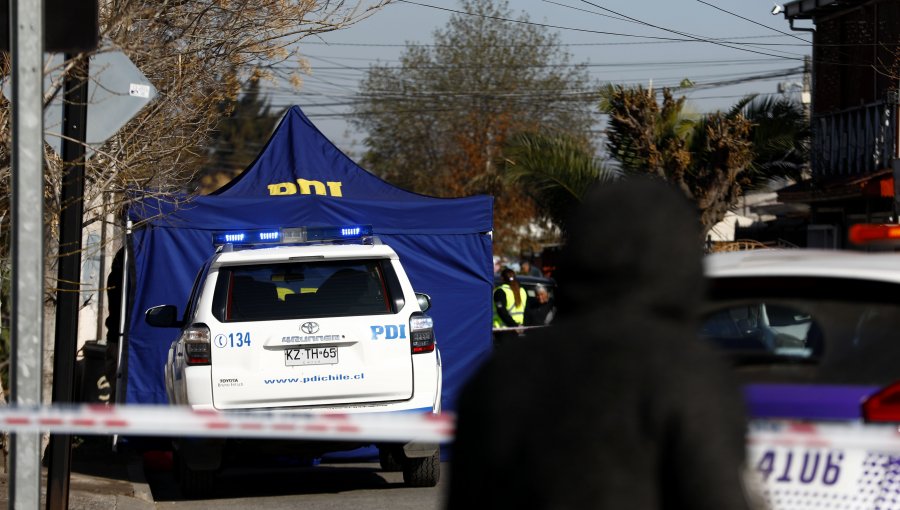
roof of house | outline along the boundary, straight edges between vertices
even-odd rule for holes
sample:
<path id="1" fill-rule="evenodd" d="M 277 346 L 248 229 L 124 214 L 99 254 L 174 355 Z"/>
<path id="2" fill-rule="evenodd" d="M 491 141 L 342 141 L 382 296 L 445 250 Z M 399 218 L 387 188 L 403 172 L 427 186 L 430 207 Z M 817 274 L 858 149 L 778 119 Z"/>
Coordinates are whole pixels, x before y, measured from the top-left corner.
<path id="1" fill-rule="evenodd" d="M 791 203 L 806 203 L 865 198 L 890 198 L 893 194 L 893 172 L 889 167 L 874 172 L 857 175 L 833 176 L 829 175 L 815 179 L 802 181 L 783 188 L 777 191 L 779 201 Z"/>
<path id="2" fill-rule="evenodd" d="M 811 19 L 832 13 L 850 7 L 857 6 L 863 4 L 865 0 L 795 0 L 784 4 L 784 15 L 786 19 Z"/>

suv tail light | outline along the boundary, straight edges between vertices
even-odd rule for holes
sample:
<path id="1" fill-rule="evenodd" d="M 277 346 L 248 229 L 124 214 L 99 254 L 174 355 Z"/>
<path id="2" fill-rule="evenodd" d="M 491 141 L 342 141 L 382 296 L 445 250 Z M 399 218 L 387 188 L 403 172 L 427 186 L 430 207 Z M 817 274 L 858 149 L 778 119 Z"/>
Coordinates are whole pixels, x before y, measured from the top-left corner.
<path id="1" fill-rule="evenodd" d="M 862 404 L 863 418 L 869 422 L 887 422 L 900 423 L 900 382 L 895 382 L 867 398 Z"/>
<path id="2" fill-rule="evenodd" d="M 880 244 L 896 246 L 900 239 L 900 225 L 894 224 L 853 224 L 848 231 L 848 238 L 851 243 L 858 245 L 865 245 Z"/>
<path id="3" fill-rule="evenodd" d="M 211 360 L 210 332 L 207 326 L 203 324 L 197 324 L 183 330 L 180 340 L 183 342 L 185 358 L 187 365 L 209 365 Z"/>
<path id="4" fill-rule="evenodd" d="M 433 331 L 433 322 L 432 318 L 426 315 L 420 313 L 414 314 L 410 317 L 410 327 L 411 349 L 412 354 L 425 353 L 433 352 L 435 348 L 435 339 Z"/>

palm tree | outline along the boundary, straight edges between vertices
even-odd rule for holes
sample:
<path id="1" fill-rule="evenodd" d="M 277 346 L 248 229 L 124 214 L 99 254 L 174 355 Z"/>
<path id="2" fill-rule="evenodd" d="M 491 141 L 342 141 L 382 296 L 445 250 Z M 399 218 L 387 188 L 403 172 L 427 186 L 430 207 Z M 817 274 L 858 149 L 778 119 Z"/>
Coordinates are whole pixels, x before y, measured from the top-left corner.
<path id="1" fill-rule="evenodd" d="M 808 134 L 801 107 L 784 99 L 759 99 L 749 96 L 740 101 L 727 113 L 718 112 L 701 115 L 692 114 L 684 110 L 685 98 L 674 99 L 669 90 L 663 90 L 662 104 L 658 104 L 654 95 L 640 87 L 626 87 L 609 85 L 602 93 L 601 109 L 609 115 L 607 150 L 621 165 L 625 173 L 650 174 L 666 180 L 678 187 L 696 204 L 700 217 L 703 236 L 731 210 L 744 193 L 778 178 L 800 179 L 806 161 Z"/>
<path id="2" fill-rule="evenodd" d="M 734 105 L 729 111 L 700 115 L 685 109 L 685 98 L 675 99 L 668 90 L 664 90 L 662 103 L 658 104 L 654 95 L 645 89 L 608 85 L 601 93 L 600 109 L 610 115 L 606 146 L 622 172 L 615 170 L 598 159 L 583 142 L 561 135 L 525 133 L 514 136 L 503 150 L 507 182 L 519 186 L 532 198 L 544 216 L 563 229 L 569 213 L 590 186 L 616 178 L 620 175 L 649 174 L 668 181 L 680 189 L 697 205 L 703 236 L 731 210 L 744 193 L 761 188 L 776 179 L 801 180 L 808 159 L 809 128 L 801 106 L 787 98 L 747 96 Z"/>
<path id="3" fill-rule="evenodd" d="M 585 144 L 563 134 L 554 135 L 535 133 L 521 133 L 512 137 L 504 149 L 505 177 L 508 183 L 519 186 L 536 204 L 540 213 L 558 227 L 564 231 L 566 221 L 573 207 L 580 203 L 583 195 L 593 185 L 615 179 L 618 174 L 595 156 Z"/>
<path id="4" fill-rule="evenodd" d="M 787 178 L 796 181 L 802 180 L 808 167 L 811 133 L 810 125 L 801 105 L 795 100 L 782 96 L 766 96 L 748 95 L 732 107 L 731 113 L 741 112 L 753 125 L 751 132 L 754 155 L 747 177 L 750 181 L 747 189 L 763 187 L 774 181 Z"/>

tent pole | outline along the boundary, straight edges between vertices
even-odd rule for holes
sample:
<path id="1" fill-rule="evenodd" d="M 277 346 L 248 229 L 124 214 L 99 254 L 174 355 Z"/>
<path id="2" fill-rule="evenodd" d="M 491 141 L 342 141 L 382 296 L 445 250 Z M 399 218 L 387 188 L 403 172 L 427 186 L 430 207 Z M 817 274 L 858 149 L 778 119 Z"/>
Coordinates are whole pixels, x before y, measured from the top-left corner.
<path id="1" fill-rule="evenodd" d="M 125 243 L 122 266 L 122 285 L 121 289 L 122 295 L 120 305 L 120 316 L 118 336 L 119 341 L 117 357 L 116 392 L 116 403 L 120 403 L 124 401 L 122 392 L 124 375 L 122 372 L 122 365 L 124 353 L 124 342 L 126 323 L 126 315 L 128 303 L 128 287 L 129 283 L 128 278 L 130 260 L 128 246 L 128 239 L 132 233 L 132 221 L 128 220 L 126 224 Z"/>
<path id="2" fill-rule="evenodd" d="M 106 343 L 103 332 L 105 315 L 104 310 L 106 306 L 106 287 L 105 282 L 107 267 L 107 263 L 106 259 L 107 255 L 107 238 L 108 198 L 107 191 L 101 192 L 101 198 L 100 245 L 99 251 L 100 255 L 100 266 L 98 272 L 97 299 L 97 313 L 95 338 L 98 343 Z"/>
<path id="3" fill-rule="evenodd" d="M 124 343 L 126 323 L 126 313 L 128 305 L 128 287 L 129 283 L 128 278 L 129 271 L 128 266 L 130 262 L 129 257 L 128 241 L 132 231 L 132 221 L 127 219 L 126 223 L 125 240 L 123 248 L 122 273 L 120 308 L 120 315 L 118 331 L 118 345 L 116 367 L 115 399 L 114 404 L 124 403 L 123 384 L 125 377 L 122 369 L 122 365 L 124 354 Z M 118 433 L 112 437 L 113 451 L 117 451 L 118 441 Z"/>

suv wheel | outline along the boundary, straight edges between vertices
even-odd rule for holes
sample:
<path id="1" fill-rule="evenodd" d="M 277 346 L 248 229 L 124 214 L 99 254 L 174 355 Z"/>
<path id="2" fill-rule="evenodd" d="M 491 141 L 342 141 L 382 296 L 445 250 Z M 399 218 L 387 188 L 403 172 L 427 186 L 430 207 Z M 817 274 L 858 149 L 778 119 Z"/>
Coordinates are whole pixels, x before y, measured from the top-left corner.
<path id="1" fill-rule="evenodd" d="M 384 446 L 379 448 L 379 459 L 381 470 L 388 472 L 395 472 L 403 470 L 403 465 L 400 459 L 401 459 L 402 455 L 398 455 L 397 448 L 395 447 Z"/>
<path id="2" fill-rule="evenodd" d="M 403 480 L 406 485 L 412 487 L 432 487 L 436 486 L 440 478 L 440 451 L 436 451 L 432 456 L 421 458 L 408 458 L 403 461 Z"/>
<path id="3" fill-rule="evenodd" d="M 210 496 L 213 492 L 215 477 L 215 470 L 200 470 L 194 469 L 187 465 L 181 455 L 177 456 L 176 464 L 179 486 L 184 497 L 191 499 L 198 499 Z"/>

